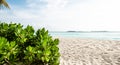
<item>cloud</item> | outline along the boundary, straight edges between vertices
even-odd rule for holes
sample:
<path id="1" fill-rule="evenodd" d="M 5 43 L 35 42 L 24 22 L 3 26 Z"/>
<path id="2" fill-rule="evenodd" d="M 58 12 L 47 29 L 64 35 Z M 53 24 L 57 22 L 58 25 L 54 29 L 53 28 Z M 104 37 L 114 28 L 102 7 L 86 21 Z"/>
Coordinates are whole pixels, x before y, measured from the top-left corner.
<path id="1" fill-rule="evenodd" d="M 12 12 L 14 13 L 13 14 L 18 17 L 22 19 L 32 19 L 33 17 L 33 19 L 38 17 L 38 15 L 36 15 L 30 11 L 28 10 L 22 10 L 20 11 L 16 10 Z"/>
<path id="2" fill-rule="evenodd" d="M 32 0 L 26 0 L 27 5 L 25 5 L 29 8 L 34 9 L 40 9 L 45 7 L 47 3 L 48 2 L 46 2 L 43 0 L 34 0 L 36 1 Z"/>
<path id="3" fill-rule="evenodd" d="M 48 8 L 57 8 L 64 7 L 68 2 L 68 0 L 46 0 L 48 4 L 47 5 Z"/>
<path id="4" fill-rule="evenodd" d="M 7 13 L 5 14 L 11 16 L 11 15 L 14 16 L 10 18 L 16 17 L 19 18 L 21 22 L 27 25 L 28 24 L 32 25 L 36 28 L 42 27 L 46 27 L 48 29 L 53 31 L 56 30 L 56 31 L 61 30 L 88 30 L 98 30 L 119 31 L 120 27 L 118 23 L 119 23 L 120 19 L 119 20 L 120 14 L 120 10 L 119 6 L 120 6 L 119 2 L 120 2 L 119 0 L 86 0 L 33 0 L 26 0 L 26 7 L 21 8 L 17 7 L 12 11 L 12 14 Z"/>
<path id="5" fill-rule="evenodd" d="M 120 17 L 120 13 L 119 10 L 120 12 L 119 6 L 120 6 L 118 2 L 120 1 L 118 0 L 114 0 L 116 1 L 111 0 L 107 1 L 109 0 L 93 0 L 89 1 L 86 1 L 80 4 L 80 3 L 75 4 L 73 5 L 69 5 L 69 7 L 60 8 L 56 8 L 52 9 L 51 8 L 47 10 L 47 8 L 44 12 L 46 16 L 45 21 L 49 21 L 51 22 L 47 24 L 54 28 L 55 30 L 55 28 L 59 30 L 115 30 L 113 31 L 119 30 L 120 26 L 118 24 L 120 20 L 119 17 Z"/>

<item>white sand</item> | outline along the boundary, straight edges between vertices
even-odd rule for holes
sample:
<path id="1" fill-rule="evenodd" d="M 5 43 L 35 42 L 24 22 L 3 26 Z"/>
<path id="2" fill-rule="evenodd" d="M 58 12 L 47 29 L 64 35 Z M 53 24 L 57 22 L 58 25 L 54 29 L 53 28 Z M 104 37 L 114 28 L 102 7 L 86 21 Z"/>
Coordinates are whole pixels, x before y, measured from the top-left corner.
<path id="1" fill-rule="evenodd" d="M 120 65 L 120 41 L 104 40 L 88 39 L 72 38 L 58 38 L 60 39 L 60 43 L 59 45 L 61 57 L 60 60 L 60 65 Z"/>

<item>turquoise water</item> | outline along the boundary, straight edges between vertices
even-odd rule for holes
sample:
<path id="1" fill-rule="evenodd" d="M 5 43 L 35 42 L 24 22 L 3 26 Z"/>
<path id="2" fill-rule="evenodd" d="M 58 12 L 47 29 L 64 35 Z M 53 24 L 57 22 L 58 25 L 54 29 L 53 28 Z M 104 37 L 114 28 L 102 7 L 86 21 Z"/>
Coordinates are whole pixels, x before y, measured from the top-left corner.
<path id="1" fill-rule="evenodd" d="M 50 32 L 51 37 L 52 36 L 65 37 L 76 37 L 79 38 L 77 37 L 82 38 L 87 38 L 100 39 L 114 40 L 120 40 L 120 32 Z"/>

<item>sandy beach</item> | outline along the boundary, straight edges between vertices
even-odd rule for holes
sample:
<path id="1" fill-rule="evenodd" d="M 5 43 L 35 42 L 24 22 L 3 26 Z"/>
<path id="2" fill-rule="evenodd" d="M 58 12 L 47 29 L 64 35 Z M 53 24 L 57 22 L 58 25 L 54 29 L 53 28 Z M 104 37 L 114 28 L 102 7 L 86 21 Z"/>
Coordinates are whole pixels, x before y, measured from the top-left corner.
<path id="1" fill-rule="evenodd" d="M 108 40 L 103 40 L 93 39 L 89 39 L 73 38 L 58 38 L 60 39 L 60 43 L 59 46 L 60 50 L 59 50 L 61 55 L 60 60 L 60 65 L 120 65 L 120 41 Z"/>

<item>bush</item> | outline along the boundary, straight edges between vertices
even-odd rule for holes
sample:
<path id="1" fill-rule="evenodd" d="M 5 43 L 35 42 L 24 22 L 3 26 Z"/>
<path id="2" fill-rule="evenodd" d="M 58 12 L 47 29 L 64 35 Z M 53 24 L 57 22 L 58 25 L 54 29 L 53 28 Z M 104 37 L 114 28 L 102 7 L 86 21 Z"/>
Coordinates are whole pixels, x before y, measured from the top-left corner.
<path id="1" fill-rule="evenodd" d="M 44 28 L 40 29 L 38 29 L 35 33 L 35 31 L 32 26 L 29 26 L 29 25 L 25 28 L 23 28 L 23 25 L 14 23 L 6 24 L 8 23 L 0 23 L 0 65 L 6 64 L 7 65 L 59 65 L 59 56 L 60 58 L 59 48 L 57 46 L 59 42 L 59 40 L 57 39 L 52 39 L 52 38 Z"/>

